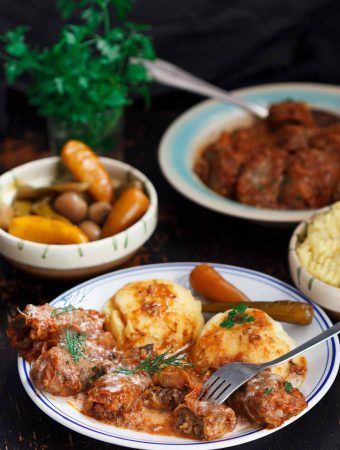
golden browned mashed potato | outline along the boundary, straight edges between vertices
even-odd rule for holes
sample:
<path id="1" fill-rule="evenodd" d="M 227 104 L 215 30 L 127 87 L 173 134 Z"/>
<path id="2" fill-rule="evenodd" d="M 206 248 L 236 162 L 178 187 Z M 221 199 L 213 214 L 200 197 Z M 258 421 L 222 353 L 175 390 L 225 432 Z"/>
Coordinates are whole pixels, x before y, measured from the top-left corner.
<path id="1" fill-rule="evenodd" d="M 164 280 L 144 280 L 127 284 L 116 292 L 106 305 L 104 311 L 106 318 L 106 327 L 115 337 L 118 348 L 144 345 L 153 343 L 157 352 L 164 352 L 170 349 L 174 351 L 197 339 L 204 323 L 200 302 L 194 299 L 190 291 L 175 283 Z"/>
<path id="2" fill-rule="evenodd" d="M 330 285 L 340 288 L 340 200 L 326 212 L 317 215 L 308 225 L 307 233 L 305 239 L 297 248 L 296 252 L 302 264 L 313 276 Z"/>
<path id="3" fill-rule="evenodd" d="M 227 317 L 228 312 L 216 314 L 205 325 L 192 351 L 192 358 L 194 363 L 199 367 L 203 369 L 211 368 L 216 369 L 227 363 L 238 361 L 258 364 L 272 360 L 293 349 L 295 345 L 291 337 L 285 332 L 280 323 L 275 321 L 268 315 L 264 312 L 253 308 L 248 308 L 246 312 L 250 316 L 254 316 L 254 322 L 240 324 L 236 324 L 231 328 L 224 328 L 219 325 Z M 273 368 L 272 371 L 281 375 L 286 379 L 291 371 L 291 364 L 287 362 Z M 297 359 L 293 361 L 298 363 Z"/>

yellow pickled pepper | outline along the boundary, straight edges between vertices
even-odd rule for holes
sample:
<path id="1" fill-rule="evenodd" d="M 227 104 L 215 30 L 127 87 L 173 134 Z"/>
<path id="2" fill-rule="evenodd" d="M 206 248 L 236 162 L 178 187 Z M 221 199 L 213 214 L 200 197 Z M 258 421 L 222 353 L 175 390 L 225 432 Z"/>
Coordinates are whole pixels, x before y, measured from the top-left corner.
<path id="1" fill-rule="evenodd" d="M 40 216 L 33 216 L 22 216 L 14 218 L 10 223 L 8 232 L 12 235 L 22 239 L 45 244 L 78 244 L 85 243 L 89 241 L 87 237 L 79 227 L 62 221 L 57 219 L 52 219 Z"/>
<path id="2" fill-rule="evenodd" d="M 93 198 L 99 201 L 103 201 L 111 203 L 113 199 L 113 190 L 112 181 L 108 173 L 97 155 L 93 151 L 93 150 L 84 143 L 76 140 L 69 140 L 63 146 L 61 154 L 61 158 L 63 162 L 77 180 L 90 183 L 89 191 Z"/>

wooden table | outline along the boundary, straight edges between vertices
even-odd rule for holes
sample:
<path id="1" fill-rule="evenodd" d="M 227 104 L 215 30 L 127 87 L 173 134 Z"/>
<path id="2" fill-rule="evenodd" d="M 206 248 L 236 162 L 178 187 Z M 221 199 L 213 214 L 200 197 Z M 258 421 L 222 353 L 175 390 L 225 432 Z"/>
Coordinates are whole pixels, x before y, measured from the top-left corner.
<path id="1" fill-rule="evenodd" d="M 151 111 L 145 111 L 138 105 L 127 112 L 126 123 L 125 158 L 127 162 L 142 170 L 154 183 L 158 192 L 160 205 L 159 222 L 156 232 L 128 265 L 133 265 L 164 262 L 193 261 L 207 261 L 231 264 L 257 270 L 277 277 L 291 284 L 287 261 L 287 247 L 291 231 L 261 227 L 251 223 L 223 216 L 204 209 L 188 201 L 171 188 L 161 174 L 156 157 L 158 143 L 167 126 L 183 111 L 198 99 L 184 95 L 174 95 L 154 101 Z M 102 450 L 114 447 L 73 432 L 55 422 L 43 413 L 34 405 L 25 392 L 19 379 L 15 352 L 10 349 L 5 334 L 8 318 L 27 303 L 41 303 L 48 302 L 76 283 L 47 281 L 33 278 L 17 270 L 0 258 L 0 450 L 25 449 L 50 450 L 71 449 L 91 449 Z M 325 450 L 340 449 L 340 378 L 338 377 L 328 393 L 305 417 L 286 428 L 263 439 L 238 447 L 249 450 L 304 450 Z M 2 171 L 12 164 L 17 165 L 30 158 L 45 156 L 41 151 L 37 153 L 35 142 L 42 148 L 44 144 L 43 122 L 32 117 L 30 112 L 24 114 L 19 102 L 13 109 L 10 121 L 12 132 L 23 135 L 32 143 L 24 149 L 14 141 L 7 141 L 0 153 L 0 166 Z"/>

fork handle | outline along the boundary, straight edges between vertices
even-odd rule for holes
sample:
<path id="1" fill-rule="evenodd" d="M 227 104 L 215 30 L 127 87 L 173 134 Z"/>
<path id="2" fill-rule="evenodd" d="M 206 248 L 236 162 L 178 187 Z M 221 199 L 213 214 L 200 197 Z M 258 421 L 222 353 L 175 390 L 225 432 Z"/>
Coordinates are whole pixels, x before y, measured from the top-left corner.
<path id="1" fill-rule="evenodd" d="M 166 85 L 178 88 L 222 101 L 231 103 L 245 110 L 255 116 L 262 119 L 268 117 L 268 109 L 261 105 L 245 101 L 238 97 L 231 94 L 226 91 L 207 82 L 172 64 L 157 58 L 155 61 L 145 60 L 140 61 L 147 69 L 153 80 Z"/>
<path id="2" fill-rule="evenodd" d="M 267 363 L 261 365 L 262 368 L 268 368 L 282 363 L 298 355 L 303 352 L 312 348 L 322 342 L 336 335 L 340 332 L 340 322 L 337 322 L 335 325 L 323 332 L 294 349 L 278 358 L 271 361 Z"/>

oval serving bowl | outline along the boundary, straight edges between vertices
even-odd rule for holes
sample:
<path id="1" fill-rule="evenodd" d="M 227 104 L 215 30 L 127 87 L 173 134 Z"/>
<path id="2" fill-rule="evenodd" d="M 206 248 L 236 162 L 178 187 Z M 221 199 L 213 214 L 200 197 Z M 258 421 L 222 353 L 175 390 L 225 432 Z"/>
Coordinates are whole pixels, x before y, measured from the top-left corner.
<path id="1" fill-rule="evenodd" d="M 307 400 L 309 406 L 298 415 L 288 420 L 279 428 L 269 429 L 248 427 L 237 429 L 233 432 L 213 441 L 201 442 L 190 439 L 171 436 L 151 434 L 120 428 L 96 420 L 80 413 L 79 409 L 72 404 L 72 398 L 58 397 L 41 391 L 35 388 L 29 375 L 30 364 L 22 358 L 18 358 L 19 375 L 24 388 L 34 403 L 47 415 L 64 426 L 89 437 L 115 445 L 148 450 L 163 450 L 167 449 L 188 450 L 212 450 L 236 446 L 268 436 L 297 420 L 304 420 L 302 416 L 321 400 L 333 383 L 338 371 L 340 359 L 339 342 L 337 338 L 333 338 L 304 353 L 308 363 L 308 371 L 301 389 Z M 160 278 L 176 282 L 189 289 L 189 274 L 197 263 L 168 263 L 164 264 L 147 265 L 121 270 L 89 280 L 69 290 L 50 303 L 55 307 L 64 306 L 65 302 L 86 308 L 102 310 L 107 300 L 120 288 L 126 284 L 138 280 Z M 284 298 L 301 302 L 309 302 L 299 291 L 275 278 L 259 272 L 238 267 L 219 264 L 212 264 L 220 274 L 254 300 L 272 301 Z M 333 325 L 323 310 L 314 304 L 314 318 L 310 325 L 304 326 L 282 323 L 285 329 L 299 345 Z M 77 302 L 79 298 L 83 299 L 81 305 Z"/>
<path id="2" fill-rule="evenodd" d="M 231 131 L 240 127 L 249 125 L 252 121 L 251 116 L 233 105 L 209 100 L 204 101 L 193 107 L 176 119 L 165 132 L 159 146 L 159 162 L 164 175 L 171 185 L 186 197 L 204 207 L 224 214 L 268 224 L 284 224 L 293 225 L 307 218 L 315 212 L 315 210 L 281 210 L 253 207 L 219 195 L 204 185 L 192 170 L 194 162 L 200 150 L 209 143 L 214 141 L 222 131 Z M 340 114 L 340 87 L 328 85 L 305 83 L 286 83 L 280 84 L 263 85 L 236 90 L 232 93 L 239 96 L 245 100 L 265 105 L 289 99 L 305 101 L 314 108 Z"/>
<path id="3" fill-rule="evenodd" d="M 340 320 L 340 288 L 332 286 L 312 276 L 306 268 L 302 264 L 296 252 L 296 249 L 299 243 L 303 242 L 307 233 L 308 225 L 318 213 L 322 213 L 327 211 L 332 207 L 325 207 L 306 221 L 301 222 L 293 232 L 289 245 L 289 261 L 290 273 L 295 285 L 307 296 L 316 303 L 324 308 L 336 318 Z"/>
<path id="4" fill-rule="evenodd" d="M 150 205 L 143 217 L 126 230 L 111 237 L 84 244 L 58 245 L 47 245 L 19 239 L 0 229 L 0 251 L 5 258 L 21 269 L 32 274 L 50 278 L 69 279 L 97 274 L 115 267 L 126 261 L 149 239 L 157 224 L 157 194 L 154 187 L 148 178 L 138 170 L 125 163 L 107 158 L 100 159 L 112 177 L 123 181 L 128 173 L 143 183 L 150 200 Z M 50 157 L 31 162 L 17 167 L 3 174 L 0 178 L 0 203 L 10 203 L 14 197 L 17 184 L 30 184 L 36 187 L 49 185 L 54 178 L 59 157 Z"/>

